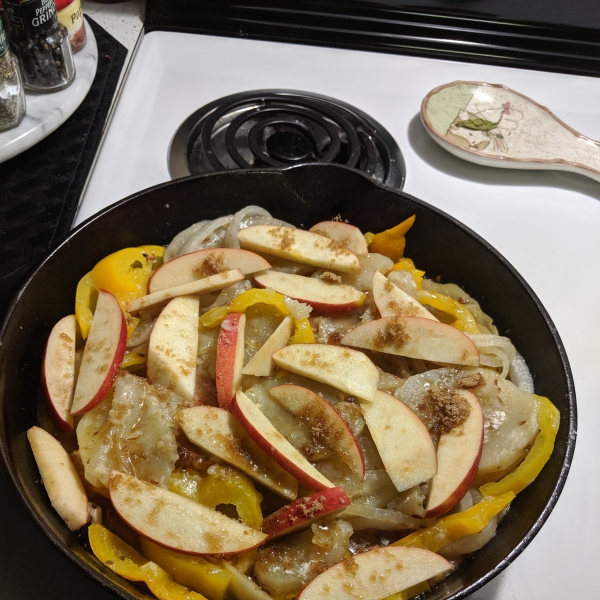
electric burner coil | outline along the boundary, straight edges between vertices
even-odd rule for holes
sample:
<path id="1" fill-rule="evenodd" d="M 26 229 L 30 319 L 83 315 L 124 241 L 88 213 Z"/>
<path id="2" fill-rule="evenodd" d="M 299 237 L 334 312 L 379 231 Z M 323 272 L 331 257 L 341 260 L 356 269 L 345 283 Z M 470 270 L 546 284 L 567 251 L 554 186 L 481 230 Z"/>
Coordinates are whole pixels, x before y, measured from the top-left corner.
<path id="1" fill-rule="evenodd" d="M 172 178 L 225 170 L 267 168 L 283 168 L 298 164 L 317 163 L 329 163 L 340 164 L 360 171 L 386 186 L 401 190 L 405 179 L 405 167 L 401 151 L 392 136 L 378 123 L 368 115 L 356 108 L 333 98 L 302 92 L 278 90 L 258 90 L 224 97 L 204 106 L 185 120 L 174 136 L 169 153 L 169 167 Z"/>

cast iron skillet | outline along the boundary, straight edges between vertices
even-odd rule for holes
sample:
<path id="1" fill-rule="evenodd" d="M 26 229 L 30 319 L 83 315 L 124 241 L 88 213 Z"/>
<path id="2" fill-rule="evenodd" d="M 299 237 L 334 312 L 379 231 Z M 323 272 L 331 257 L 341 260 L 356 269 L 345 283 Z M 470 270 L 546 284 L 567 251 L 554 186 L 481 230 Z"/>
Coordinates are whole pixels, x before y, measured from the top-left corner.
<path id="1" fill-rule="evenodd" d="M 552 458 L 534 483 L 517 497 L 493 540 L 427 594 L 427 600 L 463 599 L 494 577 L 522 552 L 548 517 L 564 485 L 575 446 L 576 410 L 574 387 L 565 351 L 553 323 L 530 287 L 497 251 L 466 227 L 435 208 L 404 193 L 395 193 L 353 170 L 333 165 L 305 165 L 284 170 L 238 171 L 204 175 L 178 180 L 140 192 L 114 205 L 83 223 L 46 259 L 19 292 L 10 307 L 0 334 L 0 425 L 1 453 L 10 476 L 34 520 L 56 547 L 99 584 L 123 599 L 147 597 L 137 588 L 114 574 L 87 551 L 86 533 L 71 534 L 49 504 L 26 438 L 26 430 L 38 422 L 36 404 L 39 392 L 41 356 L 50 328 L 62 317 L 72 312 L 77 281 L 101 258 L 124 247 L 145 244 L 167 244 L 174 235 L 194 222 L 232 213 L 249 204 L 262 205 L 275 216 L 305 228 L 338 215 L 366 231 L 383 231 L 415 213 L 417 222 L 408 235 L 408 254 L 430 277 L 439 275 L 442 281 L 456 283 L 481 302 L 483 310 L 494 318 L 500 332 L 508 334 L 531 368 L 537 393 L 551 398 L 561 412 L 561 424 Z"/>

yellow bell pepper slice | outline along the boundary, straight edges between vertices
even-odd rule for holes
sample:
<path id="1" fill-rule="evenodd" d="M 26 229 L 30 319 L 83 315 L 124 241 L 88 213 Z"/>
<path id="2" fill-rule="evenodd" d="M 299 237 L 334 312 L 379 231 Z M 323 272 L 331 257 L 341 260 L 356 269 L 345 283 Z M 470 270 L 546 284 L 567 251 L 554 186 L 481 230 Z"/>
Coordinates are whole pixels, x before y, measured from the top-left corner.
<path id="1" fill-rule="evenodd" d="M 233 300 L 229 306 L 229 312 L 245 312 L 248 308 L 257 304 L 264 304 L 274 308 L 279 313 L 283 316 L 286 316 L 291 312 L 285 303 L 283 295 L 270 289 L 250 289 L 242 293 Z"/>
<path id="2" fill-rule="evenodd" d="M 368 232 L 363 235 L 363 236 L 367 244 L 367 246 L 369 246 L 373 240 L 375 236 L 375 234 L 371 232 Z"/>
<path id="3" fill-rule="evenodd" d="M 510 491 L 497 497 L 485 498 L 479 503 L 463 512 L 457 513 L 441 518 L 432 526 L 426 529 L 415 532 L 393 543 L 392 545 L 407 546 L 426 549 L 436 553 L 448 544 L 465 536 L 480 532 L 487 526 L 491 519 L 509 504 L 515 498 L 515 494 Z"/>
<path id="4" fill-rule="evenodd" d="M 486 496 L 497 496 L 508 493 L 518 494 L 535 480 L 551 456 L 560 423 L 560 413 L 547 397 L 536 396 L 539 405 L 538 424 L 540 430 L 530 451 L 526 457 L 513 472 L 507 475 L 499 481 L 483 485 L 479 490 Z"/>
<path id="5" fill-rule="evenodd" d="M 98 294 L 93 281 L 92 272 L 89 272 L 80 279 L 76 288 L 75 307 L 75 313 L 77 322 L 83 339 L 87 339 L 93 318 L 93 312 Z"/>
<path id="6" fill-rule="evenodd" d="M 163 569 L 153 562 L 148 560 L 137 552 L 130 546 L 103 526 L 98 524 L 91 524 L 88 529 L 89 542 L 93 552 L 100 561 L 117 574 L 131 581 L 140 581 L 145 583 L 158 600 L 208 600 L 203 595 L 189 590 L 173 581 Z"/>
<path id="7" fill-rule="evenodd" d="M 221 307 L 216 307 L 209 310 L 203 315 L 199 318 L 199 322 L 202 327 L 208 328 L 212 328 L 219 327 L 227 315 L 228 313 L 228 309 L 226 305 Z"/>
<path id="8" fill-rule="evenodd" d="M 378 253 L 388 257 L 395 262 L 399 260 L 403 255 L 406 243 L 405 235 L 415 222 L 416 215 L 413 215 L 395 227 L 374 235 L 369 247 L 370 252 Z"/>
<path id="9" fill-rule="evenodd" d="M 474 317 L 470 311 L 463 305 L 454 299 L 442 294 L 426 291 L 421 291 L 418 296 L 418 300 L 421 304 L 425 304 L 452 316 L 456 319 L 451 325 L 459 330 L 469 334 L 478 334 L 479 330 Z"/>
<path id="10" fill-rule="evenodd" d="M 127 319 L 128 339 L 140 320 L 126 312 L 127 303 L 132 300 L 144 296 L 147 292 L 147 285 L 154 267 L 165 250 L 162 246 L 145 245 L 135 248 L 126 248 L 109 255 L 104 258 L 96 264 L 92 271 L 92 279 L 96 290 L 105 289 L 115 296 L 124 312 Z"/>
<path id="11" fill-rule="evenodd" d="M 416 268 L 413 261 L 409 258 L 403 257 L 399 261 L 395 263 L 391 270 L 392 271 L 407 271 L 410 273 L 414 280 L 418 290 L 420 290 L 422 286 L 422 282 L 425 272 Z"/>
<path id="12" fill-rule="evenodd" d="M 293 334 L 288 344 L 296 344 L 315 343 L 315 338 L 309 320 L 306 318 L 300 320 L 296 320 Z"/>
<path id="13" fill-rule="evenodd" d="M 187 555 L 164 548 L 140 536 L 140 542 L 144 555 L 163 569 L 173 580 L 187 588 L 205 595 L 210 600 L 223 600 L 228 598 L 232 579 L 232 574 L 220 567 L 209 562 L 201 557 Z"/>
<path id="14" fill-rule="evenodd" d="M 172 474 L 169 483 L 170 489 L 175 492 L 213 509 L 222 504 L 230 504 L 235 506 L 239 517 L 245 525 L 260 530 L 263 518 L 261 508 L 262 496 L 254 487 L 250 479 L 232 467 L 221 465 L 210 466 L 207 476 L 202 476 L 192 469 L 177 469 Z"/>
<path id="15" fill-rule="evenodd" d="M 270 307 L 283 316 L 286 316 L 291 312 L 285 303 L 283 295 L 270 289 L 257 289 L 253 288 L 243 292 L 234 299 L 228 306 L 214 308 L 208 311 L 198 320 L 203 327 L 212 328 L 219 326 L 226 317 L 228 313 L 245 313 L 247 309 L 259 304 L 263 304 Z"/>
<path id="16" fill-rule="evenodd" d="M 137 352 L 127 352 L 124 356 L 121 366 L 122 369 L 130 367 L 136 365 L 145 364 L 147 361 L 147 356 L 141 354 Z"/>

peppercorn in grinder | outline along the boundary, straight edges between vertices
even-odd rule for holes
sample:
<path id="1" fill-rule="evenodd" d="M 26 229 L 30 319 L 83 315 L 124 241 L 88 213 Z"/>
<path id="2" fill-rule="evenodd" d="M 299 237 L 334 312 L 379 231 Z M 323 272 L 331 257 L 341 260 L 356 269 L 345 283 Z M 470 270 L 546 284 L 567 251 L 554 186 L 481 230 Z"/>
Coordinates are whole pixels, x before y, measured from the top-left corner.
<path id="1" fill-rule="evenodd" d="M 41 92 L 51 92 L 65 88 L 74 80 L 75 68 L 67 30 L 58 21 L 54 0 L 3 0 L 8 22 L 10 47 L 19 60 L 24 86 L 27 90 Z"/>

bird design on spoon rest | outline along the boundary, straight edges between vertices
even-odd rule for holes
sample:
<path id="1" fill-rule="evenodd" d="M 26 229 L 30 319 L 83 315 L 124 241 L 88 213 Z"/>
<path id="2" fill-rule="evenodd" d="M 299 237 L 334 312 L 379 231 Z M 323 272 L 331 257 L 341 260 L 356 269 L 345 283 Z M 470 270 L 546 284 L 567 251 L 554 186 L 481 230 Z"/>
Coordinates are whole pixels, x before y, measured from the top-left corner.
<path id="1" fill-rule="evenodd" d="M 421 108 L 421 116 L 424 126 L 435 141 L 448 151 L 461 158 L 481 165 L 505 168 L 532 169 L 552 169 L 573 171 L 600 181 L 600 143 L 590 139 L 576 131 L 556 117 L 550 110 L 518 92 L 499 84 L 458 81 L 435 88 L 424 98 Z"/>

